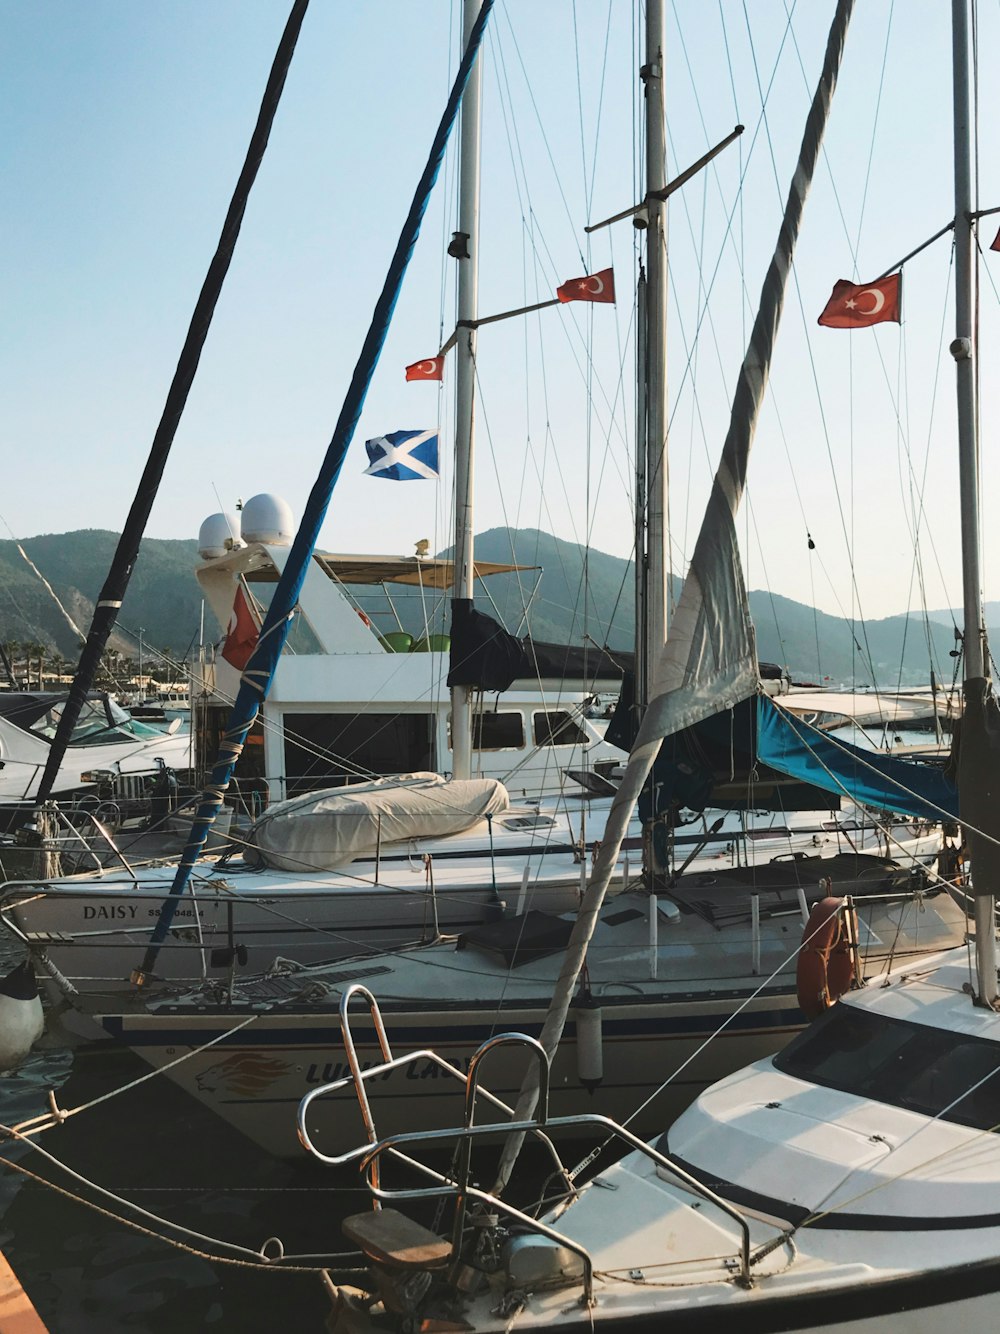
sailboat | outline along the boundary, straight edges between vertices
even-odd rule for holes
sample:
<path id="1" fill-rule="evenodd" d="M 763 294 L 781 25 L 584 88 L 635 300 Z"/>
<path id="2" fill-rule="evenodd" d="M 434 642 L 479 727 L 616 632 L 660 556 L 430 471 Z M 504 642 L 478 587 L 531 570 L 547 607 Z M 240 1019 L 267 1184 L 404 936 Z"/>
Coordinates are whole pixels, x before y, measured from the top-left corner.
<path id="1" fill-rule="evenodd" d="M 590 896 L 632 880 L 622 855 L 632 816 L 626 807 L 635 779 L 627 771 L 607 825 L 617 818 L 617 845 L 606 838 L 596 856 L 582 914 L 561 917 L 530 904 L 513 881 L 504 892 L 506 911 L 454 933 L 460 938 L 388 953 L 368 951 L 323 967 L 308 966 L 291 952 L 258 974 L 236 965 L 241 933 L 233 929 L 228 951 L 220 950 L 214 982 L 154 997 L 90 996 L 87 1014 L 108 1034 L 124 1042 L 272 1153 L 297 1153 L 293 1111 L 302 1093 L 323 1089 L 311 1102 L 309 1134 L 329 1149 L 354 1122 L 356 1098 L 347 1059 L 337 1051 L 344 1001 L 359 985 L 381 997 L 393 1043 L 445 1045 L 454 1068 L 462 1068 L 481 1040 L 510 1026 L 529 1032 L 543 1027 L 554 989 L 567 968 L 563 953 L 569 943 L 579 968 L 581 922 L 586 928 L 587 977 L 580 992 L 570 983 L 552 1085 L 554 1104 L 565 1110 L 585 1102 L 609 1117 L 657 1090 L 667 1069 L 681 1072 L 647 1114 L 660 1120 L 747 1053 L 774 1049 L 804 1024 L 794 960 L 816 900 L 828 897 L 820 863 L 809 863 L 810 883 L 796 882 L 797 862 L 783 885 L 771 884 L 759 863 L 736 886 L 699 885 L 687 895 L 675 886 L 620 893 L 606 903 Z M 859 895 L 855 958 L 863 975 L 875 976 L 905 956 L 911 965 L 965 934 L 965 912 L 947 893 L 896 896 L 877 876 L 871 894 Z M 394 1066 L 379 1030 L 352 1041 L 359 1066 L 376 1063 L 384 1097 L 378 1124 L 401 1130 L 432 1124 L 449 1098 L 433 1062 L 409 1069 Z M 712 647 L 725 660 L 720 678 L 699 697 L 705 710 L 716 708 L 720 690 L 756 689 L 757 666 L 747 617 Z M 499 1097 L 516 1098 L 520 1067 L 500 1056 Z M 650 65 L 663 43 L 653 18 Z M 715 569 L 716 590 L 729 588 L 721 565 Z M 769 277 L 770 300 L 781 305 Z"/>
<path id="2" fill-rule="evenodd" d="M 878 988 L 848 990 L 781 1053 L 735 1073 L 703 1094 L 664 1135 L 643 1145 L 626 1129 L 593 1119 L 593 1130 L 633 1152 L 583 1185 L 569 1173 L 559 1202 L 546 1201 L 536 1217 L 472 1183 L 468 1153 L 476 1136 L 497 1129 L 476 1114 L 479 1070 L 490 1043 L 477 1054 L 466 1080 L 465 1119 L 440 1136 L 460 1143 L 455 1175 L 424 1168 L 427 1197 L 455 1199 L 454 1231 L 444 1238 L 391 1207 L 403 1199 L 382 1177 L 392 1154 L 404 1154 L 412 1169 L 415 1135 L 379 1139 L 372 1120 L 363 1147 L 338 1158 L 312 1142 L 303 1105 L 298 1129 L 323 1161 L 363 1160 L 376 1209 L 347 1220 L 343 1230 L 368 1257 L 378 1287 L 335 1289 L 332 1329 L 402 1328 L 426 1319 L 450 1320 L 471 1331 L 709 1329 L 725 1321 L 758 1331 L 994 1329 L 1000 1278 L 1000 1222 L 994 1202 L 1000 1178 L 1000 1032 L 995 909 L 997 857 L 996 782 L 1000 709 L 987 679 L 979 564 L 978 451 L 975 388 L 976 324 L 971 282 L 976 220 L 970 167 L 969 0 L 952 0 L 955 136 L 956 336 L 950 348 L 957 364 L 966 636 L 965 709 L 959 748 L 959 788 L 976 874 L 975 970 L 963 948 L 894 972 Z M 564 1127 L 550 1112 L 548 1054 L 529 1038 L 510 1034 L 493 1043 L 519 1044 L 535 1070 L 539 1115 L 513 1113 L 513 1131 L 551 1136 Z M 850 921 L 850 904 L 833 901 L 829 922 Z M 834 26 L 846 23 L 852 5 L 842 0 Z M 362 1073 L 355 1069 L 360 1099 L 367 1106 Z"/>
<path id="3" fill-rule="evenodd" d="M 251 657 L 240 678 L 242 720 L 226 729 L 225 755 L 177 876 L 161 867 L 119 866 L 99 874 L 17 887 L 7 896 L 3 917 L 34 955 L 49 995 L 89 1015 L 110 1013 L 121 1003 L 138 1018 L 148 995 L 213 982 L 251 981 L 280 956 L 306 968 L 470 930 L 533 910 L 552 914 L 576 908 L 611 801 L 566 798 L 550 809 L 481 791 L 463 807 L 469 825 L 463 832 L 418 836 L 412 823 L 394 844 L 385 836 L 377 782 L 370 796 L 368 846 L 351 860 L 335 851 L 324 865 L 286 846 L 274 861 L 252 849 L 250 858 L 200 859 L 202 840 L 227 791 L 233 766 L 270 676 L 280 671 L 278 650 L 294 606 L 308 608 L 316 585 L 329 590 L 313 553 L 318 521 L 310 515 L 291 548 L 262 541 L 212 557 L 204 576 L 224 616 L 239 578 L 254 570 L 277 582 L 260 637 L 261 658 Z M 693 951 L 707 928 L 738 936 L 739 964 L 705 976 L 705 991 L 731 990 L 731 975 L 752 992 L 762 934 L 754 925 L 753 895 L 761 894 L 764 917 L 797 914 L 825 893 L 819 882 L 829 878 L 869 890 L 895 889 L 914 869 L 922 887 L 925 866 L 933 885 L 939 843 L 935 818 L 887 823 L 858 811 L 784 812 L 779 805 L 748 825 L 737 813 L 704 818 L 672 837 L 672 851 L 695 893 L 679 908 L 666 900 L 650 915 L 648 894 L 632 909 L 657 923 L 662 913 L 673 921 L 671 946 Z M 908 920 L 869 893 L 870 967 L 879 970 L 888 958 L 937 946 L 964 931 L 964 912 L 940 894 L 930 917 L 912 904 Z M 472 354 L 477 310 L 464 288 L 459 297 L 458 421 L 461 432 L 471 432 Z M 453 773 L 459 783 L 472 781 L 471 690 L 458 684 L 452 690 Z M 471 487 L 466 476 L 460 486 L 454 584 L 459 603 L 469 604 L 475 564 L 471 551 Z M 477 165 L 470 142 L 477 115 L 467 103 L 470 143 L 463 151 L 461 231 L 474 238 Z M 385 652 L 343 598 L 336 598 L 337 626 L 378 651 L 379 668 L 397 670 L 401 656 Z M 633 822 L 610 876 L 616 889 L 626 888 L 638 863 L 643 831 Z M 397 790 L 440 798 L 434 778 L 414 775 Z M 307 653 L 291 665 L 305 677 L 318 668 Z M 654 510 L 648 555 L 663 550 Z M 666 579 L 661 567 L 651 601 L 664 604 Z M 783 994 L 791 1009 L 794 989 L 786 976 Z M 654 447 L 650 478 L 662 477 Z M 459 269 L 473 285 L 473 267 L 464 261 Z M 279 813 L 267 812 L 266 825 L 272 829 Z M 469 442 L 463 441 L 457 455 L 466 460 Z M 316 622 L 331 609 L 316 606 Z M 650 419 L 652 438 L 663 430 Z M 501 983 L 491 978 L 484 997 Z M 787 936 L 787 919 L 774 929 Z"/>

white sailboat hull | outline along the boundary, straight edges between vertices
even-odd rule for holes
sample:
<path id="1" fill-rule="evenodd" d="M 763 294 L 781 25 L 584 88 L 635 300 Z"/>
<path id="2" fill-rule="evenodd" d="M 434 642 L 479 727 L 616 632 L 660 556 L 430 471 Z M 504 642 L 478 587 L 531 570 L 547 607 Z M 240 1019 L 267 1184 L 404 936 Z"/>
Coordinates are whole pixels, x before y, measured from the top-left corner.
<path id="1" fill-rule="evenodd" d="M 254 871 L 239 860 L 218 869 L 204 862 L 180 902 L 148 988 L 227 977 L 231 961 L 216 952 L 241 948 L 239 971 L 261 971 L 280 955 L 310 967 L 368 951 L 433 940 L 438 933 L 457 934 L 485 921 L 531 909 L 557 914 L 575 910 L 591 869 L 591 857 L 581 860 L 579 841 L 600 839 L 607 806 L 587 810 L 511 809 L 487 828 L 484 821 L 463 834 L 387 847 L 380 861 L 358 861 L 338 872 Z M 131 976 L 149 942 L 173 880 L 172 870 L 153 866 L 128 875 L 119 870 L 10 889 L 2 913 L 9 926 L 82 994 L 81 1008 L 89 1008 L 88 993 L 129 993 Z M 766 879 L 770 867 L 805 857 L 821 859 L 802 863 L 810 892 L 816 889 L 824 857 L 847 851 L 882 852 L 904 866 L 932 863 L 941 843 L 935 828 L 901 823 L 889 835 L 872 825 L 842 832 L 838 821 L 818 822 L 814 812 L 796 817 L 757 817 L 749 839 L 741 836 L 740 816 L 733 815 L 698 852 L 704 830 L 678 839 L 678 858 L 697 851 L 684 884 L 710 884 L 750 856 L 758 874 Z M 611 885 L 619 891 L 639 869 L 641 827 L 635 819 Z M 39 980 L 57 995 L 50 971 L 39 969 Z"/>
<path id="2" fill-rule="evenodd" d="M 477 940 L 358 958 L 324 969 L 283 971 L 211 986 L 173 999 L 103 1005 L 98 995 L 87 998 L 91 1019 L 109 1036 L 129 1046 L 272 1155 L 298 1156 L 295 1111 L 306 1092 L 349 1075 L 338 1007 L 344 989 L 357 982 L 377 996 L 394 1056 L 433 1049 L 464 1074 L 461 1081 L 450 1079 L 427 1056 L 374 1081 L 369 1090 L 380 1135 L 461 1123 L 467 1062 L 481 1043 L 502 1032 L 540 1032 L 563 957 L 560 940 L 528 940 L 531 923 L 518 920 L 479 932 Z M 551 1083 L 553 1115 L 584 1111 L 624 1120 L 639 1106 L 638 1133 L 659 1131 L 706 1087 L 747 1062 L 774 1052 L 805 1024 L 796 997 L 796 956 L 803 929 L 798 914 L 780 912 L 761 923 L 756 954 L 748 922 L 720 928 L 696 914 L 679 918 L 660 909 L 656 948 L 650 945 L 649 896 L 629 893 L 606 904 L 588 952 L 588 1005 L 600 1012 L 600 1039 L 581 1037 L 575 1008 L 556 1056 Z M 869 978 L 884 972 L 889 957 L 913 959 L 952 943 L 964 931 L 964 913 L 945 894 L 922 903 L 901 899 L 860 904 L 862 965 Z M 324 1152 L 341 1152 L 362 1133 L 356 1096 L 349 1080 L 342 1090 L 313 1102 L 309 1122 Z M 492 1053 L 483 1079 L 499 1098 L 513 1106 L 525 1071 L 524 1054 L 501 1048 Z M 382 1062 L 368 1017 L 351 1011 L 361 1067 Z M 513 935 L 529 953 L 512 961 L 503 948 Z M 596 1046 L 604 1071 L 591 1080 Z"/>
<path id="3" fill-rule="evenodd" d="M 335 1008 L 315 1016 L 262 1017 L 236 1033 L 246 1015 L 159 1013 L 155 1016 L 105 1013 L 97 1017 L 109 1036 L 128 1045 L 154 1068 L 161 1068 L 228 1031 L 233 1036 L 169 1069 L 172 1080 L 272 1156 L 302 1158 L 294 1124 L 301 1097 L 317 1086 L 349 1075 Z M 636 1122 L 650 1132 L 664 1125 L 706 1087 L 744 1062 L 771 1053 L 797 1031 L 804 1020 L 786 987 L 755 1002 L 699 1057 L 699 1049 L 732 1013 L 733 997 L 660 998 L 619 1006 L 605 1013 L 604 1080 L 592 1093 L 579 1082 L 577 1039 L 567 1034 L 553 1068 L 551 1109 L 555 1115 L 585 1110 L 623 1120 L 655 1093 L 666 1077 L 697 1058 Z M 548 1001 L 542 996 L 535 1005 L 507 1007 L 498 1015 L 426 1007 L 397 1014 L 387 1005 L 383 1011 L 395 1055 L 432 1047 L 446 1061 L 464 1071 L 480 1042 L 499 1031 L 539 1031 Z M 372 1085 L 370 1095 L 380 1134 L 429 1129 L 460 1122 L 465 1091 L 426 1057 Z M 339 1093 L 314 1102 L 309 1126 L 318 1145 L 331 1154 L 348 1148 L 363 1132 L 356 1094 L 350 1084 Z M 524 1057 L 499 1050 L 487 1074 L 490 1090 L 513 1106 L 525 1071 Z M 362 1067 L 380 1059 L 376 1045 L 358 1046 Z"/>

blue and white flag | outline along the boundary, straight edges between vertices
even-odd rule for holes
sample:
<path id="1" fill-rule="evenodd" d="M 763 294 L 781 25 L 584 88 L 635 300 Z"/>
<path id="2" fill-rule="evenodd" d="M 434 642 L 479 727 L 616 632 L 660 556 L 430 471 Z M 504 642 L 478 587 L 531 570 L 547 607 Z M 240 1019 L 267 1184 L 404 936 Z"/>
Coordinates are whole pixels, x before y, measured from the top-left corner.
<path id="1" fill-rule="evenodd" d="M 393 480 L 408 480 L 431 479 L 438 477 L 438 431 L 400 431 L 365 441 L 370 464 L 365 474 Z"/>

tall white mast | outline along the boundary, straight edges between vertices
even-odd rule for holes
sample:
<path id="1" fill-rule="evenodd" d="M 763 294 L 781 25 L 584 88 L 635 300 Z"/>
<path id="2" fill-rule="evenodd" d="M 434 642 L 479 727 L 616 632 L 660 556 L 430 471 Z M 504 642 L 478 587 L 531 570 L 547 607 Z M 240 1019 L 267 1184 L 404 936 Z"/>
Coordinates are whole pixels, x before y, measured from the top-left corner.
<path id="1" fill-rule="evenodd" d="M 646 696 L 638 701 L 644 708 L 652 688 L 653 666 L 658 660 L 667 634 L 667 451 L 666 368 L 667 277 L 667 202 L 654 196 L 666 186 L 664 80 L 665 22 L 663 0 L 646 0 L 646 62 L 641 72 L 645 85 L 646 176 L 644 192 L 648 200 L 646 321 L 647 408 L 646 413 L 646 489 L 645 676 Z"/>
<path id="2" fill-rule="evenodd" d="M 986 677 L 980 560 L 979 451 L 976 405 L 976 351 L 973 283 L 974 231 L 971 160 L 971 116 L 969 74 L 969 25 L 968 0 L 952 0 L 955 220 L 956 336 L 950 347 L 956 362 L 963 583 L 965 682 L 978 681 Z M 975 904 L 977 978 L 980 1000 L 992 1006 L 997 997 L 994 885 L 987 892 L 976 893 Z"/>
<path id="3" fill-rule="evenodd" d="M 474 539 L 473 518 L 475 377 L 476 331 L 462 323 L 478 319 L 478 275 L 482 60 L 481 51 L 471 71 L 463 96 L 461 121 L 458 237 L 453 252 L 458 260 L 458 331 L 456 354 L 455 546 L 454 598 L 472 600 L 474 593 Z M 451 687 L 452 773 L 458 780 L 472 777 L 472 736 L 471 695 L 468 686 Z M 481 0 L 464 0 L 464 49 L 481 7 Z"/>

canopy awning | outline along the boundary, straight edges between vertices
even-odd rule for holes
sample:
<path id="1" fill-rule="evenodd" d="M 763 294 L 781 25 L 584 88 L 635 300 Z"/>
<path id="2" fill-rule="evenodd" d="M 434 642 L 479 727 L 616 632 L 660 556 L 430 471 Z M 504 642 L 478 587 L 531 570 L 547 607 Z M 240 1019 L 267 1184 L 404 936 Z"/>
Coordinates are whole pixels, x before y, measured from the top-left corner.
<path id="1" fill-rule="evenodd" d="M 394 584 L 445 590 L 454 586 L 454 561 L 444 559 L 370 555 L 351 555 L 315 552 L 313 558 L 331 578 L 348 585 L 377 585 Z M 475 578 L 483 578 L 498 574 L 517 572 L 537 572 L 542 567 L 475 561 Z M 270 559 L 246 567 L 241 571 L 248 582 L 278 582 L 278 571 Z"/>
<path id="2" fill-rule="evenodd" d="M 388 583 L 446 589 L 453 586 L 455 563 L 449 559 L 379 556 L 354 556 L 316 552 L 315 559 L 330 574 L 344 584 L 369 585 Z M 475 578 L 482 578 L 497 574 L 526 571 L 537 571 L 542 567 L 476 561 L 474 567 Z"/>

